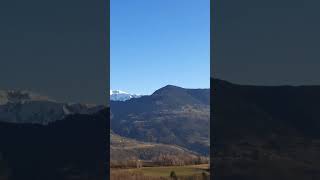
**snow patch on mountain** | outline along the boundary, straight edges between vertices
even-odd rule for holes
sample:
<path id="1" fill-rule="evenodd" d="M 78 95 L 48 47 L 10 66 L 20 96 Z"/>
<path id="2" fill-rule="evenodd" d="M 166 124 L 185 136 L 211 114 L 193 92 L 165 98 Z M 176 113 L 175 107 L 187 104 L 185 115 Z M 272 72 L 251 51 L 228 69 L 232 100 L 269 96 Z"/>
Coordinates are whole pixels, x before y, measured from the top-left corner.
<path id="1" fill-rule="evenodd" d="M 113 101 L 126 101 L 133 98 L 138 98 L 142 96 L 143 95 L 131 94 L 130 94 L 126 92 L 119 90 L 110 90 L 110 100 Z"/>

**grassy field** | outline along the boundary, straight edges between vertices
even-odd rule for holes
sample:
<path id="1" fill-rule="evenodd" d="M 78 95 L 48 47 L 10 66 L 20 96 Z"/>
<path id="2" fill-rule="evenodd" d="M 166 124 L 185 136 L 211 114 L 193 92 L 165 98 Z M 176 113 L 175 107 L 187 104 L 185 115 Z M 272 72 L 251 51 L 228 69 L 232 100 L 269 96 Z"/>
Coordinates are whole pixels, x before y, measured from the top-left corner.
<path id="1" fill-rule="evenodd" d="M 181 166 L 159 167 L 147 167 L 136 169 L 138 168 L 132 169 L 111 169 L 111 180 L 127 179 L 130 180 L 134 179 L 149 180 L 156 180 L 161 179 L 163 180 L 170 179 L 170 175 L 172 171 L 174 171 L 176 176 L 179 178 L 177 179 L 204 180 L 209 179 L 209 168 L 208 164 L 205 164 L 201 165 L 197 165 Z"/>

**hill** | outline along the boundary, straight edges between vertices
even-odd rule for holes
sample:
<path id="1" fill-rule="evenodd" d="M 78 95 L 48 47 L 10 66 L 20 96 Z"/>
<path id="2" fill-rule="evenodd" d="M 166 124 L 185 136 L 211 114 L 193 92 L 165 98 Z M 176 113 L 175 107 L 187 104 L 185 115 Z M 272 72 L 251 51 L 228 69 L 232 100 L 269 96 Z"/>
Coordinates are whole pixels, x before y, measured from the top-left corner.
<path id="1" fill-rule="evenodd" d="M 111 132 L 110 155 L 110 161 L 111 167 L 127 167 L 129 166 L 136 167 L 138 160 L 144 166 L 150 166 L 179 165 L 192 164 L 196 163 L 200 163 L 199 161 L 207 162 L 208 159 L 196 153 L 180 147 L 173 145 L 160 144 L 143 142 L 132 139 L 122 137 Z"/>

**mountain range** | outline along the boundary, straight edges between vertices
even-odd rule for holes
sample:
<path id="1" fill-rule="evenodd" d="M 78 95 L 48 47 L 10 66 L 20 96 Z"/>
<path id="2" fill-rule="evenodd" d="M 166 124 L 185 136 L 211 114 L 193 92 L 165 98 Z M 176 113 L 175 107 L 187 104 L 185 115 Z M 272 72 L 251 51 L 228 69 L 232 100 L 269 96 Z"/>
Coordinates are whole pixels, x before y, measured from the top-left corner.
<path id="1" fill-rule="evenodd" d="M 29 177 L 33 179 L 82 179 L 86 176 L 80 172 L 87 172 L 96 180 L 97 174 L 101 175 L 101 172 L 95 172 L 95 162 L 99 162 L 98 157 L 103 161 L 103 155 L 108 152 L 104 148 L 108 143 L 103 133 L 107 133 L 108 116 L 111 118 L 111 142 L 110 151 L 111 159 L 117 161 L 137 159 L 148 161 L 156 161 L 173 165 L 181 164 L 203 160 L 207 161 L 209 150 L 209 89 L 185 89 L 174 86 L 167 86 L 158 90 L 150 96 L 134 96 L 124 101 L 111 101 L 112 115 L 107 114 L 108 110 L 102 106 L 58 102 L 47 97 L 26 91 L 0 91 L 0 169 L 0 178 L 8 175 L 12 179 L 23 179 L 23 177 Z M 90 152 L 98 155 L 90 157 Z M 92 152 L 98 148 L 103 151 Z M 126 123 L 121 118 L 126 118 Z M 170 161 L 165 160 L 170 157 Z"/>
<path id="2" fill-rule="evenodd" d="M 155 91 L 152 95 L 129 99 L 125 101 L 111 101 L 110 110 L 99 106 L 56 102 L 47 97 L 24 91 L 0 91 L 0 178 L 6 175 L 5 172 L 12 172 L 17 176 L 11 179 L 22 179 L 33 176 L 33 179 L 68 179 L 60 177 L 64 174 L 72 175 L 69 179 L 80 179 L 86 176 L 78 174 L 84 170 L 93 174 L 98 159 L 103 159 L 103 153 L 108 152 L 104 148 L 108 141 L 105 137 L 108 119 L 110 116 L 111 134 L 111 159 L 124 160 L 120 158 L 151 160 L 160 156 L 161 152 L 168 156 L 172 156 L 194 158 L 212 155 L 213 178 L 222 180 L 255 179 L 267 180 L 272 179 L 277 180 L 320 179 L 320 110 L 320 86 L 264 86 L 240 85 L 217 79 L 211 79 L 212 90 L 210 99 L 210 89 L 187 89 L 170 85 L 166 86 Z M 210 140 L 213 145 L 210 152 Z M 39 177 L 34 178 L 37 172 Z M 51 174 L 52 178 L 45 175 Z M 212 140 L 210 137 L 210 125 Z M 98 155 L 93 158 L 92 154 Z"/>
<path id="3" fill-rule="evenodd" d="M 114 133 L 123 137 L 129 138 L 144 142 L 153 143 L 158 143 L 178 146 L 200 154 L 206 156 L 209 154 L 209 137 L 210 131 L 209 127 L 210 115 L 210 93 L 209 89 L 186 89 L 172 85 L 168 85 L 156 91 L 151 96 L 143 96 L 139 98 L 135 98 L 125 101 L 111 101 L 110 105 L 111 113 L 111 129 Z"/>

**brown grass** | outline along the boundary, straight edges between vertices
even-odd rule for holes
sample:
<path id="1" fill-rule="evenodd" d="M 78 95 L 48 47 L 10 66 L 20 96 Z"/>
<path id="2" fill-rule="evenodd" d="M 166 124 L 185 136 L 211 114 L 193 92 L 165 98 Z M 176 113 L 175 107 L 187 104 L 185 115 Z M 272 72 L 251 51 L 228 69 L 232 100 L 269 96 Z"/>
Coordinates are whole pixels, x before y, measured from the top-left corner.
<path id="1" fill-rule="evenodd" d="M 196 174 L 185 176 L 177 176 L 177 179 L 171 178 L 169 177 L 169 173 L 167 176 L 157 175 L 156 173 L 148 176 L 141 171 L 140 171 L 137 169 L 111 169 L 110 179 L 113 180 L 208 180 L 210 179 L 210 175 L 207 173 Z M 198 166 L 194 168 L 201 169 L 206 169 L 205 165 L 203 166 Z"/>

